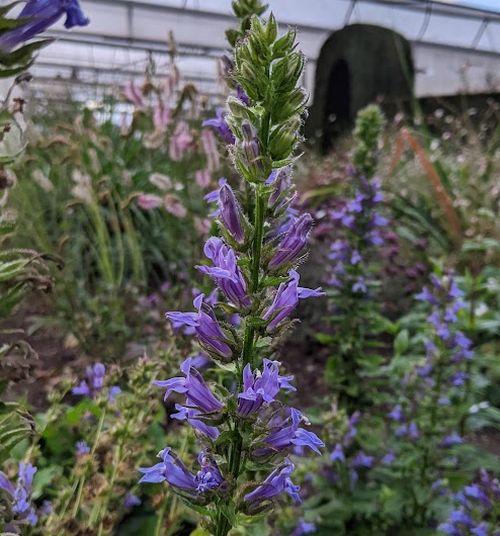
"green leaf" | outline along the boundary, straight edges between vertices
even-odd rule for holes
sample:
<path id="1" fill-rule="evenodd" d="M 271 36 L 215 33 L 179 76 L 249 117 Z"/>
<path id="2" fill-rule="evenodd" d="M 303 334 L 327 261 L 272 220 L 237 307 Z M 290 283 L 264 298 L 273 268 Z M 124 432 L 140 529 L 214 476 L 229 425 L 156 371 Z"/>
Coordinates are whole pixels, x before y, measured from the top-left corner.
<path id="1" fill-rule="evenodd" d="M 23 67 L 31 61 L 31 57 L 34 52 L 39 49 L 53 42 L 55 40 L 52 38 L 44 38 L 46 39 L 39 40 L 35 42 L 32 42 L 12 52 L 8 53 L 4 53 L 0 52 L 0 65 L 12 66 L 18 64 L 22 63 Z"/>
<path id="2" fill-rule="evenodd" d="M 399 356 L 403 354 L 408 350 L 409 344 L 409 333 L 407 329 L 402 329 L 396 337 L 394 341 L 394 349 L 395 353 Z"/>

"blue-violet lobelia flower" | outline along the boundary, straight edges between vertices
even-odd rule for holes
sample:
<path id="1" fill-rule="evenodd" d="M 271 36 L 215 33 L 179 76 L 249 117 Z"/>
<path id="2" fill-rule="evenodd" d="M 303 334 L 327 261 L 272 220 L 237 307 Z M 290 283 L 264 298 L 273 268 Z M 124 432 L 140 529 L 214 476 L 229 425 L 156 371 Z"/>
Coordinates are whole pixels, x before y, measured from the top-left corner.
<path id="1" fill-rule="evenodd" d="M 185 313 L 177 311 L 168 312 L 166 315 L 175 329 L 185 326 L 194 329 L 200 343 L 208 353 L 217 355 L 226 358 L 230 358 L 233 352 L 229 344 L 230 342 L 222 329 L 211 308 L 208 304 L 204 302 L 204 294 L 200 294 L 193 301 L 194 306 L 198 309 L 197 313 Z"/>
<path id="2" fill-rule="evenodd" d="M 200 465 L 200 469 L 196 475 L 190 472 L 179 458 L 167 447 L 158 453 L 158 457 L 163 461 L 149 468 L 140 468 L 139 471 L 144 475 L 138 483 L 158 483 L 166 481 L 172 486 L 179 489 L 194 494 L 202 494 L 219 488 L 223 482 L 223 478 L 216 464 L 205 452 L 201 452 L 198 457 L 198 461 Z"/>
<path id="3" fill-rule="evenodd" d="M 211 426 L 198 417 L 204 415 L 199 409 L 185 407 L 179 404 L 176 404 L 177 413 L 171 414 L 171 418 L 179 420 L 185 420 L 195 429 L 213 441 L 214 441 L 220 436 L 220 432 L 215 426 Z"/>
<path id="4" fill-rule="evenodd" d="M 257 508 L 265 501 L 272 499 L 284 492 L 288 494 L 295 503 L 300 503 L 301 499 L 299 494 L 300 486 L 294 485 L 290 477 L 295 467 L 287 458 L 284 463 L 271 472 L 267 478 L 253 491 L 245 495 L 244 498 L 251 510 Z"/>
<path id="5" fill-rule="evenodd" d="M 296 261 L 300 256 L 307 242 L 309 234 L 313 224 L 313 220 L 310 214 L 306 213 L 295 219 L 287 232 L 283 235 L 276 248 L 276 252 L 269 262 L 269 269 L 276 269 L 286 264 Z"/>
<path id="6" fill-rule="evenodd" d="M 225 112 L 223 108 L 216 108 L 216 117 L 203 121 L 202 126 L 206 127 L 210 127 L 214 129 L 221 137 L 226 144 L 234 145 L 236 140 L 230 128 L 225 119 Z"/>
<path id="7" fill-rule="evenodd" d="M 19 15 L 18 19 L 26 19 L 26 23 L 5 33 L 0 36 L 0 50 L 4 52 L 8 52 L 16 47 L 33 38 L 39 34 L 45 31 L 54 24 L 64 15 L 66 16 L 65 27 L 69 29 L 75 26 L 84 26 L 88 24 L 89 20 L 83 13 L 79 4 L 78 0 L 28 0 L 28 1 Z"/>
<path id="8" fill-rule="evenodd" d="M 290 279 L 286 282 L 280 284 L 272 303 L 263 313 L 263 319 L 268 321 L 267 330 L 272 331 L 285 319 L 288 317 L 298 304 L 300 299 L 323 296 L 324 292 L 319 288 L 313 290 L 303 287 L 298 286 L 300 276 L 294 269 L 289 272 Z"/>
<path id="9" fill-rule="evenodd" d="M 204 254 L 213 262 L 213 267 L 205 266 L 197 266 L 198 270 L 214 279 L 218 286 L 230 301 L 235 305 L 244 308 L 249 306 L 251 302 L 247 294 L 247 286 L 244 278 L 237 264 L 236 255 L 233 249 L 228 246 L 219 238 L 215 237 L 211 237 L 206 243 L 204 249 Z"/>
<path id="10" fill-rule="evenodd" d="M 243 391 L 238 396 L 238 415 L 247 417 L 258 411 L 264 402 L 268 404 L 274 401 L 276 396 L 281 389 L 288 391 L 295 391 L 295 389 L 289 382 L 293 380 L 293 376 L 283 376 L 279 375 L 279 362 L 263 359 L 263 372 L 258 371 L 252 372 L 250 364 L 246 365 L 243 371 Z"/>
<path id="11" fill-rule="evenodd" d="M 155 385 L 166 389 L 164 398 L 165 400 L 174 392 L 185 395 L 187 405 L 198 409 L 203 413 L 213 413 L 219 411 L 223 408 L 223 404 L 213 395 L 209 387 L 208 387 L 199 371 L 192 366 L 192 358 L 188 357 L 181 365 L 181 371 L 185 377 L 174 377 L 167 380 L 158 380 L 153 382 Z"/>
<path id="12" fill-rule="evenodd" d="M 245 235 L 242 223 L 242 214 L 240 206 L 232 189 L 226 181 L 219 189 L 219 217 L 236 242 L 243 244 L 245 240 Z"/>
<path id="13" fill-rule="evenodd" d="M 319 448 L 324 447 L 324 442 L 320 440 L 316 434 L 300 427 L 300 423 L 307 423 L 307 421 L 301 412 L 294 408 L 285 407 L 283 410 L 285 416 L 277 418 L 270 422 L 271 432 L 263 439 L 264 447 L 255 449 L 254 454 L 256 457 L 267 456 L 274 453 L 294 448 L 294 446 L 307 447 L 318 454 L 321 454 Z"/>

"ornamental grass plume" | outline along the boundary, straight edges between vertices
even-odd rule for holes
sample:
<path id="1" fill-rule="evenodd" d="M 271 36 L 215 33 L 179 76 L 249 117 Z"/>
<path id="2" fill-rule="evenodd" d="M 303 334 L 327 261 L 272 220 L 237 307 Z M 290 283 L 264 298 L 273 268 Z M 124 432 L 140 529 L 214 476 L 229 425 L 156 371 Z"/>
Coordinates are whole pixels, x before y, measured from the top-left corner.
<path id="1" fill-rule="evenodd" d="M 299 216 L 289 209 L 294 194 L 291 182 L 292 167 L 307 96 L 299 85 L 305 59 L 296 49 L 296 32 L 290 31 L 280 37 L 273 14 L 266 23 L 253 16 L 248 32 L 237 42 L 229 76 L 247 98 L 229 97 L 227 110 L 218 114 L 217 128 L 227 142 L 236 169 L 241 177 L 241 186 L 236 192 L 224 179 L 209 199 L 218 203 L 216 217 L 221 236 L 208 238 L 204 251 L 208 262 L 197 269 L 213 280 L 219 292 L 219 302 L 200 293 L 194 300 L 195 312 L 170 311 L 167 316 L 174 328 L 193 333 L 204 352 L 218 365 L 226 380 L 214 386 L 195 368 L 190 358 L 183 362 L 180 376 L 155 383 L 165 389 L 165 398 L 176 392 L 184 398 L 184 404 L 177 404 L 175 418 L 187 421 L 193 428 L 200 443 L 198 462 L 191 470 L 168 446 L 159 453 L 160 462 L 142 470 L 141 482 L 167 482 L 172 490 L 205 516 L 205 525 L 211 534 L 225 536 L 233 528 L 255 516 L 267 513 L 287 496 L 295 502 L 300 502 L 299 488 L 292 480 L 294 465 L 288 456 L 297 450 L 318 453 L 324 444 L 308 427 L 309 421 L 300 411 L 279 401 L 283 393 L 295 390 L 292 376 L 282 375 L 273 344 L 291 324 L 290 316 L 300 299 L 322 296 L 322 290 L 299 287 L 299 275 L 295 269 L 302 257 L 312 222 L 309 215 Z"/>

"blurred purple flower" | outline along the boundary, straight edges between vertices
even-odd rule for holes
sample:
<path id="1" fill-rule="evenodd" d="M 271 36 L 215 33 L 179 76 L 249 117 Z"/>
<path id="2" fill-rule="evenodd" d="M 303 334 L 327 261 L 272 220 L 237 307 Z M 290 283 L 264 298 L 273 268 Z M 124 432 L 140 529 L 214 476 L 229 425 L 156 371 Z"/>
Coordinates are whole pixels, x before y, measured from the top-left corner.
<path id="1" fill-rule="evenodd" d="M 85 373 L 85 379 L 80 382 L 80 384 L 72 389 L 73 395 L 86 396 L 92 398 L 96 396 L 102 389 L 104 382 L 104 378 L 106 370 L 104 365 L 100 363 L 95 363 L 95 364 L 87 367 Z"/>
<path id="2" fill-rule="evenodd" d="M 341 444 L 336 444 L 335 449 L 331 452 L 330 456 L 330 460 L 333 462 L 338 462 L 336 461 L 343 463 L 345 462 L 345 456 Z"/>
<path id="3" fill-rule="evenodd" d="M 125 495 L 124 499 L 124 503 L 123 503 L 125 508 L 130 509 L 136 506 L 137 506 L 141 505 L 141 501 L 139 497 L 138 497 L 134 494 L 130 492 L 129 492 Z"/>
<path id="4" fill-rule="evenodd" d="M 216 117 L 203 121 L 202 126 L 205 127 L 210 127 L 214 129 L 221 137 L 225 143 L 232 145 L 234 144 L 236 140 L 230 128 L 225 119 L 226 114 L 223 108 L 216 108 Z"/>
<path id="5" fill-rule="evenodd" d="M 40 34 L 45 31 L 59 20 L 62 16 L 66 16 L 64 26 L 69 29 L 75 26 L 85 26 L 89 23 L 89 19 L 85 16 L 79 4 L 78 0 L 28 0 L 17 19 L 26 19 L 26 23 L 18 27 L 6 32 L 0 36 L 0 50 L 7 52 Z"/>
<path id="6" fill-rule="evenodd" d="M 79 440 L 81 441 L 76 442 L 75 447 L 77 457 L 78 456 L 82 456 L 90 453 L 91 450 L 89 446 L 84 440 Z"/>
<path id="7" fill-rule="evenodd" d="M 317 528 L 315 524 L 313 523 L 304 521 L 304 519 L 300 519 L 298 524 L 290 536 L 303 536 L 307 534 L 311 534 L 315 533 Z"/>

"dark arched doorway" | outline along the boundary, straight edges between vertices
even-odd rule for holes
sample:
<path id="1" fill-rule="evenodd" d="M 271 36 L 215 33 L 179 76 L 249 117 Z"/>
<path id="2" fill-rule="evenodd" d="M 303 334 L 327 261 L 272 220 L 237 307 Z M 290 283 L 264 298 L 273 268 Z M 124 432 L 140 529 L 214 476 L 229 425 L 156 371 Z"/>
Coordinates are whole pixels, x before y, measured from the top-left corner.
<path id="1" fill-rule="evenodd" d="M 350 121 L 351 97 L 351 91 L 349 67 L 347 62 L 340 58 L 332 67 L 329 78 L 327 92 L 329 97 L 325 105 L 325 112 L 323 118 L 323 135 L 321 140 L 322 146 L 322 151 L 326 152 L 330 149 L 332 140 L 334 139 L 349 126 Z"/>
<path id="2" fill-rule="evenodd" d="M 306 126 L 306 133 L 309 140 L 318 142 L 318 147 L 324 152 L 328 151 L 336 137 L 352 124 L 358 111 L 368 104 L 375 101 L 380 102 L 387 112 L 391 113 L 410 101 L 413 95 L 414 71 L 410 43 L 403 37 L 394 31 L 377 26 L 361 24 L 353 24 L 333 33 L 323 45 L 317 63 L 314 94 L 314 99 Z"/>

